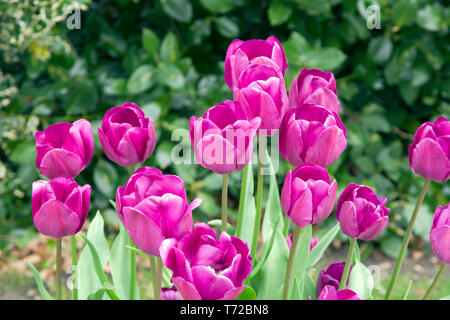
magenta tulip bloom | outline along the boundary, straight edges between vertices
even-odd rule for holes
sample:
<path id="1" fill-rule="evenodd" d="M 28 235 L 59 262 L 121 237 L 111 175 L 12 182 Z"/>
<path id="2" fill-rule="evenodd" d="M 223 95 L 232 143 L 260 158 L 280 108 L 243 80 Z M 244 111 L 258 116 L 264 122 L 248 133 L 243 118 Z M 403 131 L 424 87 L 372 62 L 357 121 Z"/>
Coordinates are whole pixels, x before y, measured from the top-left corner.
<path id="1" fill-rule="evenodd" d="M 446 207 L 438 206 L 436 209 L 431 230 L 430 235 L 430 240 L 433 252 L 443 264 L 450 264 L 450 203 L 445 206 Z"/>
<path id="2" fill-rule="evenodd" d="M 338 290 L 341 280 L 345 266 L 345 262 L 335 262 L 328 266 L 327 270 L 322 269 L 319 274 L 316 285 L 316 294 L 319 295 L 323 288 L 329 285 L 333 287 Z M 346 285 L 348 285 L 349 279 L 348 277 Z M 349 274 L 350 276 L 351 270 L 351 266 Z"/>
<path id="3" fill-rule="evenodd" d="M 173 271 L 172 281 L 185 300 L 235 300 L 246 286 L 242 284 L 251 271 L 252 267 L 248 245 L 238 238 L 222 232 L 218 241 L 214 229 L 203 223 L 195 223 L 195 229 L 177 241 L 173 239 L 164 239 L 160 249 L 162 261 L 166 267 Z"/>
<path id="4" fill-rule="evenodd" d="M 192 230 L 193 225 L 192 218 L 192 210 L 200 205 L 201 200 L 197 198 L 188 205 L 184 185 L 184 181 L 179 177 L 172 175 L 164 175 L 158 169 L 150 167 L 140 167 L 128 180 L 125 187 L 118 187 L 116 195 L 116 207 L 118 215 L 136 246 L 149 255 L 155 256 L 159 256 L 159 247 L 162 241 L 167 238 L 173 238 L 177 239 Z"/>
<path id="5" fill-rule="evenodd" d="M 32 183 L 32 217 L 37 230 L 42 234 L 56 238 L 60 238 L 66 236 L 78 233 L 81 229 L 86 219 L 89 209 L 91 190 L 91 185 L 79 186 L 72 177 L 58 177 L 49 181 L 39 180 Z"/>
<path id="6" fill-rule="evenodd" d="M 386 208 L 387 199 L 381 196 L 377 196 L 370 187 L 362 185 L 357 185 L 352 183 L 345 188 L 338 200 L 336 212 L 336 217 L 340 224 L 342 232 L 352 238 L 356 238 L 367 241 L 374 239 L 384 228 L 388 224 L 389 218 L 390 208 Z"/>
<path id="7" fill-rule="evenodd" d="M 281 204 L 284 211 L 288 218 L 295 223 L 298 227 L 302 228 L 309 224 L 316 224 L 321 222 L 329 216 L 334 207 L 337 190 L 337 184 L 334 179 L 332 183 L 326 170 L 319 166 L 311 163 L 305 163 L 296 168 L 292 173 L 291 169 L 286 175 L 281 195 Z"/>
<path id="8" fill-rule="evenodd" d="M 333 73 L 324 71 L 317 69 L 307 69 L 303 68 L 298 78 L 294 79 L 289 94 L 289 101 L 290 107 L 296 107 L 306 103 L 319 105 L 335 113 L 339 113 L 340 104 L 337 97 L 336 82 Z"/>
<path id="9" fill-rule="evenodd" d="M 242 72 L 251 64 L 265 64 L 276 68 L 284 75 L 287 65 L 285 54 L 283 48 L 277 38 L 272 36 L 264 40 L 255 39 L 244 41 L 237 39 L 233 40 L 227 51 L 225 61 L 225 81 L 230 88 L 232 89 L 237 86 L 237 83 Z"/>
<path id="10" fill-rule="evenodd" d="M 190 124 L 190 137 L 196 159 L 200 165 L 217 173 L 222 174 L 240 170 L 248 163 L 252 154 L 253 146 L 253 138 L 260 125 L 261 121 L 258 117 L 251 119 L 249 122 L 244 111 L 239 103 L 227 100 L 207 110 L 202 118 L 191 117 Z"/>
<path id="11" fill-rule="evenodd" d="M 258 65 L 254 64 L 244 70 L 239 79 L 237 87 L 233 91 L 235 100 L 240 102 L 249 119 L 257 117 L 261 117 L 261 124 L 259 133 L 261 133 L 261 129 L 266 130 L 267 135 L 272 136 L 279 127 L 284 115 L 288 108 L 288 99 L 283 76 L 276 68 L 266 65 Z"/>
<path id="12" fill-rule="evenodd" d="M 450 177 L 450 121 L 444 117 L 440 117 L 432 123 L 428 122 L 421 125 L 414 135 L 414 141 L 408 148 L 410 166 L 413 172 L 428 180 L 432 180 L 438 182 L 446 182 Z"/>
<path id="13" fill-rule="evenodd" d="M 162 288 L 161 291 L 160 300 L 182 300 L 181 294 L 178 291 L 174 285 L 172 288 Z"/>
<path id="14" fill-rule="evenodd" d="M 36 166 L 39 170 L 41 174 L 50 179 L 60 176 L 76 177 L 88 164 L 92 156 L 94 147 L 94 141 L 92 129 L 90 122 L 84 119 L 79 119 L 72 124 L 64 122 L 54 124 L 49 126 L 43 131 L 38 131 L 35 135 L 37 156 L 36 159 Z"/>
<path id="15" fill-rule="evenodd" d="M 312 237 L 310 240 L 310 251 L 316 246 L 319 240 L 318 237 Z M 289 250 L 291 249 L 293 237 L 293 234 L 290 234 L 292 235 L 286 237 L 286 240 Z"/>
<path id="16" fill-rule="evenodd" d="M 363 300 L 363 298 L 361 297 L 353 291 L 349 289 L 346 289 L 338 291 L 334 286 L 328 285 L 327 284 L 322 290 L 319 295 L 317 300 Z"/>
<path id="17" fill-rule="evenodd" d="M 317 105 L 305 104 L 298 107 L 290 109 L 286 114 L 280 128 L 280 134 L 279 149 L 283 157 L 295 167 L 305 162 L 310 162 L 326 168 L 338 159 L 347 146 L 347 140 L 346 129 L 337 114 Z"/>
<path id="18" fill-rule="evenodd" d="M 108 158 L 112 161 L 124 166 L 130 166 L 142 163 L 153 153 L 156 142 L 153 120 L 146 118 L 144 113 L 135 103 L 125 102 L 122 106 L 114 107 L 108 110 L 103 118 L 102 125 L 98 129 L 99 138 L 103 149 Z"/>

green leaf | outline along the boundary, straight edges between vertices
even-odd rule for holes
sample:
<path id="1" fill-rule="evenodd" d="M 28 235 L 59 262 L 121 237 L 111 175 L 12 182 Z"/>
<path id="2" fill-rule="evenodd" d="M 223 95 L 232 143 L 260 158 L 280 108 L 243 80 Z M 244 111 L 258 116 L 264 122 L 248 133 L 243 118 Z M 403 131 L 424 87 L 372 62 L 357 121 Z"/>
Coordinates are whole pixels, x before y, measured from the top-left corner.
<path id="1" fill-rule="evenodd" d="M 316 294 L 316 283 L 309 273 L 304 277 L 304 284 L 303 295 L 302 299 L 305 300 L 307 300 L 310 296 L 314 301 L 317 297 Z"/>
<path id="2" fill-rule="evenodd" d="M 254 184 L 252 164 L 248 162 L 247 186 L 246 191 L 241 186 L 241 194 L 245 192 L 245 196 L 244 201 L 239 203 L 239 211 L 243 210 L 243 216 L 242 223 L 236 226 L 236 236 L 240 238 L 245 242 L 251 247 L 252 238 L 256 212 L 255 200 L 253 195 L 254 191 Z"/>
<path id="3" fill-rule="evenodd" d="M 442 14 L 443 8 L 436 3 L 433 5 L 427 4 L 423 9 L 418 11 L 416 19 L 416 23 L 425 30 L 433 32 L 437 31 L 441 28 L 442 18 Z"/>
<path id="4" fill-rule="evenodd" d="M 252 287 L 248 286 L 246 287 L 236 299 L 237 300 L 256 300 L 256 293 L 254 289 Z"/>
<path id="5" fill-rule="evenodd" d="M 239 28 L 237 24 L 231 19 L 227 17 L 220 17 L 214 20 L 217 28 L 220 34 L 227 38 L 234 38 L 238 36 L 239 34 Z"/>
<path id="6" fill-rule="evenodd" d="M 172 158 L 171 156 L 172 150 L 173 148 L 171 143 L 167 141 L 160 143 L 159 145 L 156 152 L 156 159 L 159 166 L 163 169 L 167 168 L 172 162 Z"/>
<path id="7" fill-rule="evenodd" d="M 334 239 L 339 232 L 340 228 L 340 227 L 339 223 L 336 223 L 325 235 L 319 238 L 319 242 L 314 247 L 311 251 L 308 260 L 307 267 L 308 269 L 314 266 L 320 259 L 324 253 L 325 251 Z"/>
<path id="8" fill-rule="evenodd" d="M 158 65 L 158 67 L 157 72 L 159 81 L 164 84 L 173 89 L 178 89 L 182 88 L 185 84 L 185 79 L 181 70 L 176 67 L 175 65 L 171 64 L 162 63 Z"/>
<path id="9" fill-rule="evenodd" d="M 372 290 L 374 286 L 374 280 L 372 275 L 368 269 L 359 261 L 357 260 L 353 266 L 350 273 L 349 280 L 348 288 L 354 291 L 364 299 L 370 299 L 372 296 Z"/>
<path id="10" fill-rule="evenodd" d="M 116 187 L 119 177 L 116 169 L 112 163 L 108 161 L 100 160 L 96 164 L 93 173 L 93 178 L 96 188 L 104 195 L 109 198 L 114 197 L 115 195 Z"/>
<path id="11" fill-rule="evenodd" d="M 154 83 L 153 77 L 154 69 L 153 65 L 140 65 L 137 69 L 133 71 L 127 83 L 127 90 L 129 94 L 138 94 L 143 92 L 149 89 Z"/>
<path id="12" fill-rule="evenodd" d="M 201 19 L 194 21 L 194 23 L 190 26 L 189 31 L 189 37 L 191 43 L 192 41 L 192 44 L 197 45 L 201 43 L 204 38 L 208 37 L 211 33 L 211 23 L 209 19 Z"/>
<path id="13" fill-rule="evenodd" d="M 179 46 L 178 41 L 174 33 L 172 32 L 168 32 L 164 38 L 161 45 L 160 50 L 160 55 L 163 62 L 176 62 L 179 58 L 180 55 L 179 50 Z"/>
<path id="14" fill-rule="evenodd" d="M 150 57 L 156 57 L 154 56 L 158 54 L 158 52 L 160 45 L 160 40 L 158 36 L 151 30 L 147 28 L 144 28 L 142 32 L 142 41 L 143 47 Z"/>
<path id="15" fill-rule="evenodd" d="M 330 1 L 328 0 L 291 0 L 296 3 L 297 3 L 299 8 L 303 10 L 306 10 L 308 14 L 313 15 L 325 14 L 326 13 L 330 10 Z"/>
<path id="16" fill-rule="evenodd" d="M 390 57 L 392 52 L 393 46 L 392 42 L 390 38 L 386 36 L 382 36 L 371 39 L 368 46 L 368 56 L 371 60 L 377 64 L 382 64 L 388 61 Z"/>
<path id="17" fill-rule="evenodd" d="M 35 281 L 42 299 L 45 300 L 54 300 L 52 296 L 49 294 L 44 285 L 41 277 L 39 273 L 31 263 L 25 260 L 25 262 L 29 267 L 32 270 Z"/>
<path id="18" fill-rule="evenodd" d="M 413 281 L 414 280 L 410 280 L 406 289 L 402 297 L 402 300 L 407 300 L 409 294 Z"/>
<path id="19" fill-rule="evenodd" d="M 89 79 L 83 78 L 85 79 L 76 79 L 72 81 L 69 87 L 68 94 L 65 99 L 63 106 L 66 111 L 70 114 L 75 115 L 79 115 L 95 111 L 95 107 L 97 102 L 97 92 L 93 82 Z"/>
<path id="20" fill-rule="evenodd" d="M 233 9 L 234 5 L 234 4 L 232 0 L 200 0 L 201 5 L 206 9 L 213 13 L 225 13 Z"/>
<path id="21" fill-rule="evenodd" d="M 19 164 L 29 164 L 35 161 L 36 157 L 36 147 L 34 141 L 22 141 L 14 147 L 9 159 L 13 162 Z"/>
<path id="22" fill-rule="evenodd" d="M 417 6 L 416 0 L 400 0 L 395 2 L 392 13 L 392 19 L 396 26 L 399 28 L 413 24 L 416 16 Z"/>
<path id="23" fill-rule="evenodd" d="M 295 278 L 299 279 L 299 285 L 300 283 L 299 292 L 299 296 L 302 297 L 303 295 L 303 289 L 304 281 L 303 281 L 305 274 L 309 256 L 310 252 L 310 241 L 312 234 L 312 225 L 308 225 L 301 229 L 300 236 L 298 242 L 297 251 L 295 252 L 295 256 L 293 264 L 292 278 Z M 291 290 L 289 296 L 291 297 L 293 292 L 292 290 L 295 286 L 291 286 Z"/>
<path id="24" fill-rule="evenodd" d="M 272 0 L 270 3 L 268 10 L 268 17 L 269 21 L 272 26 L 276 26 L 282 24 L 288 20 L 292 13 L 292 9 L 286 2 L 279 0 Z"/>
<path id="25" fill-rule="evenodd" d="M 161 0 L 161 4 L 163 9 L 165 13 L 174 19 L 178 21 L 187 23 L 191 20 L 193 12 L 191 4 L 189 0 Z"/>
<path id="26" fill-rule="evenodd" d="M 399 236 L 391 235 L 381 240 L 381 247 L 384 253 L 388 256 L 392 258 L 397 258 L 400 252 L 402 244 L 402 240 Z"/>
<path id="27" fill-rule="evenodd" d="M 222 220 L 220 219 L 214 219 L 209 221 L 206 223 L 212 227 L 213 227 L 221 229 L 222 224 Z M 229 222 L 227 225 L 227 233 L 231 235 L 235 233 L 235 229 Z"/>

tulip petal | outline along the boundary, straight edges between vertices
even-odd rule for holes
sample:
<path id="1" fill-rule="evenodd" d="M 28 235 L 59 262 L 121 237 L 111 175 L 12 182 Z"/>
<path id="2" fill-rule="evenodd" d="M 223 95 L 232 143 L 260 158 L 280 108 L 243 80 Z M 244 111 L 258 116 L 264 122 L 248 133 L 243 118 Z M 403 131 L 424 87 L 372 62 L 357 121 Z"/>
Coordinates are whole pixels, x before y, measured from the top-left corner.
<path id="1" fill-rule="evenodd" d="M 349 201 L 345 201 L 342 205 L 339 216 L 338 220 L 339 220 L 342 232 L 352 238 L 357 237 L 359 232 L 358 225 L 357 213 L 355 205 Z"/>
<path id="2" fill-rule="evenodd" d="M 225 276 L 217 275 L 211 267 L 205 266 L 196 266 L 191 269 L 193 278 L 193 282 L 195 287 L 199 293 L 203 300 L 217 300 L 223 298 L 225 294 L 234 288 L 232 281 Z"/>
<path id="3" fill-rule="evenodd" d="M 437 142 L 427 138 L 417 144 L 412 152 L 412 161 L 411 168 L 416 174 L 420 175 L 426 179 L 438 182 L 444 182 L 448 179 L 450 172 L 450 161 L 447 156 Z"/>
<path id="4" fill-rule="evenodd" d="M 39 169 L 41 173 L 45 176 L 50 179 L 60 176 L 65 176 L 74 177 L 78 175 L 81 171 L 83 167 L 82 160 L 79 156 L 73 153 L 63 149 L 53 149 L 46 153 L 41 162 Z"/>
<path id="5" fill-rule="evenodd" d="M 430 236 L 430 240 L 432 248 L 434 253 L 442 263 L 450 264 L 450 225 L 441 225 L 431 230 Z"/>

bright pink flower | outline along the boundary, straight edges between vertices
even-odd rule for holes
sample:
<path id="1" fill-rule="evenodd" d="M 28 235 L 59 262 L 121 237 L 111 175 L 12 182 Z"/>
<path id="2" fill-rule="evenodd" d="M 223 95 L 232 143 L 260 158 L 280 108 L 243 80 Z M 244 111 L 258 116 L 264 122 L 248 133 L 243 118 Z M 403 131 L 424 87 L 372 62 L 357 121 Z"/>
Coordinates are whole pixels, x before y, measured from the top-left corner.
<path id="1" fill-rule="evenodd" d="M 390 208 L 386 208 L 387 199 L 381 196 L 377 196 L 370 187 L 362 185 L 357 185 L 352 183 L 345 188 L 338 200 L 336 212 L 336 217 L 340 224 L 342 232 L 352 238 L 356 238 L 367 241 L 374 239 L 384 228 L 388 224 L 389 218 Z"/>
<path id="2" fill-rule="evenodd" d="M 172 281 L 185 300 L 235 300 L 246 286 L 242 284 L 251 271 L 252 267 L 248 245 L 238 238 L 222 232 L 218 241 L 214 229 L 203 223 L 195 223 L 195 229 L 177 241 L 173 239 L 165 239 L 160 248 L 161 257 L 165 266 L 173 271 Z"/>
<path id="3" fill-rule="evenodd" d="M 430 240 L 433 252 L 438 258 L 441 262 L 446 264 L 450 264 L 450 202 L 445 207 L 439 206 L 436 209 L 431 230 L 430 235 Z"/>
<path id="4" fill-rule="evenodd" d="M 347 145 L 347 140 L 346 129 L 337 114 L 326 109 L 320 106 L 309 104 L 305 104 L 298 107 L 290 109 L 286 114 L 280 128 L 280 134 L 279 149 L 283 157 L 295 167 L 305 162 L 310 162 L 321 166 L 325 168 L 335 162 L 345 149 Z"/>
<path id="5" fill-rule="evenodd" d="M 316 224 L 321 222 L 329 216 L 334 207 L 337 190 L 337 184 L 334 179 L 332 183 L 326 170 L 319 166 L 311 163 L 305 163 L 298 167 L 292 172 L 290 169 L 286 176 L 281 195 L 281 204 L 284 211 L 291 221 L 301 228 L 309 224 Z"/>
<path id="6" fill-rule="evenodd" d="M 227 50 L 225 61 L 225 81 L 230 88 L 232 89 L 237 86 L 237 83 L 242 72 L 251 64 L 261 64 L 275 67 L 284 75 L 287 65 L 285 54 L 280 42 L 273 35 L 265 40 L 254 39 L 246 41 L 244 41 L 237 39 L 233 40 Z"/>
<path id="7" fill-rule="evenodd" d="M 340 103 L 337 97 L 336 82 L 333 73 L 324 71 L 317 69 L 307 69 L 303 68 L 298 78 L 294 78 L 289 94 L 289 101 L 290 107 L 296 107 L 306 103 L 314 104 L 322 106 L 331 111 L 339 114 Z"/>
<path id="8" fill-rule="evenodd" d="M 161 293 L 160 300 L 182 300 L 181 294 L 179 292 L 174 285 L 170 288 L 163 288 L 161 289 Z"/>
<path id="9" fill-rule="evenodd" d="M 322 290 L 319 295 L 317 300 L 363 300 L 363 298 L 361 297 L 353 291 L 349 289 L 346 289 L 338 291 L 334 286 L 328 285 L 327 284 Z"/>
<path id="10" fill-rule="evenodd" d="M 80 231 L 86 219 L 89 209 L 91 189 L 90 185 L 79 186 L 73 178 L 60 176 L 49 181 L 39 180 L 32 183 L 32 217 L 35 225 L 39 232 L 45 235 L 57 238 L 75 234 Z"/>
<path id="11" fill-rule="evenodd" d="M 201 200 L 197 198 L 188 205 L 184 185 L 184 181 L 179 177 L 172 175 L 163 175 L 161 171 L 155 168 L 149 167 L 140 167 L 128 180 L 125 187 L 118 187 L 116 195 L 116 207 L 118 215 L 136 246 L 149 255 L 159 256 L 159 247 L 162 241 L 167 238 L 173 238 L 177 239 L 181 237 L 192 230 L 193 225 L 192 218 L 192 210 L 200 205 Z"/>
<path id="12" fill-rule="evenodd" d="M 213 171 L 222 174 L 240 170 L 248 163 L 252 154 L 253 146 L 253 138 L 257 131 L 261 122 L 260 118 L 256 117 L 248 121 L 244 111 L 239 103 L 227 100 L 207 110 L 202 118 L 191 117 L 190 124 L 190 137 L 196 159 L 200 165 Z"/>
<path id="13" fill-rule="evenodd" d="M 319 240 L 318 237 L 312 237 L 310 240 L 310 251 L 316 246 Z M 290 234 L 292 235 L 286 237 L 286 240 L 289 250 L 291 249 L 293 237 L 293 234 Z"/>
<path id="14" fill-rule="evenodd" d="M 129 166 L 143 163 L 154 151 L 156 140 L 153 120 L 146 118 L 144 113 L 135 103 L 125 102 L 122 106 L 114 107 L 108 110 L 103 118 L 102 125 L 98 129 L 99 138 L 103 149 L 108 158 L 112 161 L 124 166 Z"/>
<path id="15" fill-rule="evenodd" d="M 345 266 L 345 262 L 336 262 L 329 265 L 327 269 L 322 269 L 319 274 L 316 285 L 316 294 L 319 295 L 323 288 L 328 285 L 332 286 L 337 290 L 338 290 L 341 280 Z M 348 277 L 346 286 L 348 284 L 349 279 Z M 351 272 L 351 266 L 350 269 L 349 275 Z"/>
<path id="16" fill-rule="evenodd" d="M 414 135 L 414 141 L 408 148 L 410 166 L 413 172 L 428 180 L 432 180 L 438 182 L 446 182 L 450 177 L 450 121 L 444 117 L 440 117 L 432 123 L 428 122 L 421 125 Z"/>
<path id="17" fill-rule="evenodd" d="M 38 131 L 35 135 L 37 156 L 36 159 L 36 166 L 43 175 L 50 179 L 60 176 L 76 177 L 88 164 L 92 156 L 94 147 L 94 141 L 92 129 L 90 122 L 84 119 L 79 119 L 72 124 L 64 122 L 54 124 L 49 126 L 43 131 Z"/>

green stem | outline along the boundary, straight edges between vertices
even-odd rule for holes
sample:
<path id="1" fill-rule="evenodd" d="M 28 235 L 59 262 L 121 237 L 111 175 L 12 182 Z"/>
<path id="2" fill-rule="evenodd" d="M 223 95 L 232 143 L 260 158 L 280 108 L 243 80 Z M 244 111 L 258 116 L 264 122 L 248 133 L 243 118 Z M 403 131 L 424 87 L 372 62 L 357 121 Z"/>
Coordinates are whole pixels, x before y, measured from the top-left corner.
<path id="1" fill-rule="evenodd" d="M 263 168 L 263 159 L 265 151 L 264 144 L 260 143 L 259 144 L 258 170 L 257 185 L 256 210 L 255 220 L 251 248 L 251 257 L 255 257 L 256 252 L 258 243 L 258 239 L 260 224 L 262 207 L 263 187 L 263 176 L 262 172 Z"/>
<path id="2" fill-rule="evenodd" d="M 62 242 L 62 238 L 56 238 L 56 300 L 61 300 L 62 294 L 61 296 L 62 288 L 62 284 L 61 280 L 62 272 L 62 259 L 61 252 Z"/>
<path id="3" fill-rule="evenodd" d="M 346 260 L 345 265 L 342 276 L 341 281 L 339 286 L 339 290 L 341 290 L 345 289 L 347 282 L 351 265 L 352 265 L 354 249 L 357 241 L 357 238 L 352 238 L 350 244 L 350 246 L 348 250 L 348 254 Z"/>
<path id="4" fill-rule="evenodd" d="M 434 289 L 442 276 L 447 266 L 447 264 L 442 264 L 439 270 L 435 276 L 432 283 L 431 284 L 423 298 L 423 300 L 427 300 Z"/>
<path id="5" fill-rule="evenodd" d="M 295 258 L 295 254 L 297 250 L 298 242 L 301 230 L 297 225 L 294 225 L 294 231 L 292 243 L 290 251 L 289 256 L 288 262 L 286 270 L 285 279 L 282 298 L 283 300 L 287 300 L 289 291 L 291 277 L 292 275 L 292 271 Z"/>
<path id="6" fill-rule="evenodd" d="M 131 176 L 135 171 L 135 165 L 131 165 L 130 167 L 129 165 L 129 175 Z"/>
<path id="7" fill-rule="evenodd" d="M 74 300 L 78 300 L 78 287 L 77 276 L 78 278 L 77 269 L 77 255 L 76 240 L 76 236 L 72 234 L 71 239 L 71 245 L 72 265 L 72 276 L 73 284 L 72 299 Z"/>
<path id="8" fill-rule="evenodd" d="M 406 232 L 404 236 L 402 245 L 394 270 L 393 274 L 386 293 L 384 299 L 388 300 L 392 292 L 395 283 L 399 275 L 402 264 L 406 253 L 413 227 L 418 215 L 420 208 L 422 204 L 427 191 L 430 185 L 430 180 L 425 180 L 424 185 L 420 193 L 412 216 L 410 221 Z"/>
<path id="9" fill-rule="evenodd" d="M 287 217 L 285 217 L 284 220 L 283 234 L 286 238 L 289 234 L 290 220 L 288 217 Z"/>
<path id="10" fill-rule="evenodd" d="M 241 237 L 243 220 L 244 215 L 244 211 L 246 199 L 248 183 L 248 180 L 249 164 L 247 164 L 244 168 L 242 173 L 242 177 L 241 188 L 239 205 L 238 218 L 236 228 L 236 237 Z"/>
<path id="11" fill-rule="evenodd" d="M 156 300 L 158 300 L 160 299 L 161 287 L 162 281 L 162 277 L 163 267 L 162 260 L 159 256 L 157 259 L 157 269 L 156 273 L 157 285 L 157 291 Z"/>
<path id="12" fill-rule="evenodd" d="M 227 232 L 227 202 L 228 194 L 227 196 L 228 190 L 228 174 L 223 174 L 222 189 L 222 232 Z"/>
<path id="13" fill-rule="evenodd" d="M 130 253 L 130 296 L 129 294 L 130 300 L 134 300 L 135 299 L 135 295 L 136 287 L 135 288 L 136 282 L 136 255 L 135 251 L 132 250 Z M 134 247 L 135 247 L 130 237 L 129 239 L 129 246 Z"/>
<path id="14" fill-rule="evenodd" d="M 156 265 L 155 261 L 156 257 L 152 256 L 150 256 L 150 260 L 152 279 L 153 285 L 154 299 L 157 300 L 158 293 L 157 286 L 157 276 Z"/>

